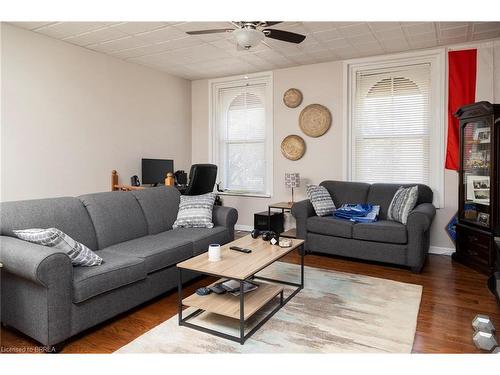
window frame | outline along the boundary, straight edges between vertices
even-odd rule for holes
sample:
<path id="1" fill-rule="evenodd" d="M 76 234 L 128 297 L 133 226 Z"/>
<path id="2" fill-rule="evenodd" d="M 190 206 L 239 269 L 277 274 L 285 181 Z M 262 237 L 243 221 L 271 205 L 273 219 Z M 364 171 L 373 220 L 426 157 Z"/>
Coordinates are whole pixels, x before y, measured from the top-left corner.
<path id="1" fill-rule="evenodd" d="M 273 72 L 263 72 L 259 73 L 242 75 L 213 79 L 209 80 L 209 159 L 211 163 L 218 165 L 217 180 L 220 181 L 226 164 L 226 160 L 220 160 L 220 144 L 218 135 L 217 118 L 220 105 L 219 100 L 219 91 L 222 89 L 241 86 L 248 84 L 265 84 L 265 90 L 266 126 L 265 133 L 265 156 L 266 166 L 265 177 L 265 192 L 257 192 L 226 190 L 218 194 L 227 195 L 256 197 L 269 198 L 273 195 L 273 161 L 274 157 L 273 146 L 274 122 L 273 121 Z"/>
<path id="2" fill-rule="evenodd" d="M 344 62 L 344 74 L 346 84 L 344 88 L 346 95 L 345 121 L 346 125 L 345 134 L 345 162 L 344 178 L 349 181 L 353 180 L 354 157 L 353 136 L 354 116 L 356 100 L 357 73 L 364 70 L 387 69 L 418 64 L 430 64 L 430 114 L 431 118 L 430 135 L 430 166 L 429 185 L 434 193 L 434 204 L 437 208 L 444 207 L 444 166 L 445 154 L 446 94 L 446 78 L 445 53 L 444 49 L 438 49 L 392 55 L 349 60 Z"/>

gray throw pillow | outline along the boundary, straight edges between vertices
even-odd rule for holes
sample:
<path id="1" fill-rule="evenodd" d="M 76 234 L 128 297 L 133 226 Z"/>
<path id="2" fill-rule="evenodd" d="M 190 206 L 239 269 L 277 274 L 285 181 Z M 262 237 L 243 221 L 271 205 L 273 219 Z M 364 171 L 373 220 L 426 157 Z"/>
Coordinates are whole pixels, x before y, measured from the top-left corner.
<path id="1" fill-rule="evenodd" d="M 313 185 L 308 185 L 306 189 L 306 193 L 312 204 L 317 215 L 320 216 L 332 215 L 336 208 L 334 203 L 328 191 L 325 187 L 321 186 Z"/>
<path id="2" fill-rule="evenodd" d="M 66 234 L 55 228 L 42 229 L 34 228 L 36 229 L 15 230 L 12 232 L 19 238 L 26 241 L 49 247 L 53 247 L 66 253 L 70 257 L 71 261 L 74 266 L 91 266 L 100 265 L 102 262 L 102 258 L 100 257 L 86 246 L 76 241 Z"/>
<path id="3" fill-rule="evenodd" d="M 213 228 L 212 215 L 213 207 L 215 200 L 216 194 L 212 192 L 206 194 L 194 196 L 181 195 L 179 209 L 176 221 L 175 221 L 172 228 Z"/>
<path id="4" fill-rule="evenodd" d="M 408 187 L 409 188 L 400 187 L 395 194 L 391 202 L 389 207 L 387 216 L 388 220 L 396 221 L 406 225 L 409 213 L 411 212 L 416 205 L 418 198 L 418 186 Z"/>

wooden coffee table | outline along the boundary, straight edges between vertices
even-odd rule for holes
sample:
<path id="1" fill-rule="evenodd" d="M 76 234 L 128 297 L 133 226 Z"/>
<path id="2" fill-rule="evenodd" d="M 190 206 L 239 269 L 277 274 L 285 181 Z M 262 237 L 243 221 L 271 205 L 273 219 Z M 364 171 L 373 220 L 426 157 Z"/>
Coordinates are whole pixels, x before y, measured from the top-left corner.
<path id="1" fill-rule="evenodd" d="M 254 239 L 249 235 L 221 247 L 221 260 L 217 262 L 209 262 L 207 252 L 177 264 L 178 272 L 178 309 L 179 325 L 188 327 L 234 341 L 242 344 L 304 287 L 304 259 L 303 240 L 297 239 L 292 239 L 292 246 L 288 248 L 282 248 L 277 245 L 272 245 L 260 238 Z M 194 294 L 183 299 L 182 290 L 182 274 L 183 270 L 221 278 L 221 280 L 232 279 L 240 282 L 240 290 L 243 290 L 243 282 L 250 281 L 259 284 L 258 288 L 252 291 L 235 296 L 228 293 L 219 295 L 214 293 L 203 296 Z M 300 283 L 278 280 L 257 276 L 257 273 L 297 248 L 301 256 Z M 218 314 L 239 320 L 240 336 L 234 336 L 194 324 L 187 321 L 205 311 Z M 263 307 L 271 303 L 279 294 L 280 298 L 278 305 L 253 327 L 249 332 L 245 334 L 245 322 Z M 228 249 L 231 245 L 251 249 L 252 253 L 246 254 Z M 283 285 L 296 287 L 286 300 L 283 295 Z M 194 312 L 183 318 L 182 311 L 184 306 L 197 308 Z M 254 282 L 260 280 L 265 282 Z"/>

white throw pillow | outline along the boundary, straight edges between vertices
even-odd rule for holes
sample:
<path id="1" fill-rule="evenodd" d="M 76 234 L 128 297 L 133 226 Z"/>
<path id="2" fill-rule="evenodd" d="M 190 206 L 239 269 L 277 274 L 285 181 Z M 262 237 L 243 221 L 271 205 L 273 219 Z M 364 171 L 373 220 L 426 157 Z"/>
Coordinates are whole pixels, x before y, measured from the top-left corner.
<path id="1" fill-rule="evenodd" d="M 215 203 L 216 194 L 212 192 L 206 194 L 193 196 L 181 195 L 179 209 L 177 218 L 173 225 L 173 228 L 213 228 L 212 216 L 214 201 Z"/>
<path id="2" fill-rule="evenodd" d="M 313 185 L 308 185 L 306 189 L 306 193 L 312 204 L 317 215 L 320 216 L 332 215 L 336 208 L 334 203 L 328 191 L 325 187 L 321 186 Z"/>
<path id="3" fill-rule="evenodd" d="M 71 261 L 74 266 L 91 266 L 100 265 L 102 262 L 102 258 L 100 257 L 86 246 L 76 241 L 61 231 L 55 228 L 41 229 L 35 228 L 37 229 L 13 230 L 14 234 L 19 238 L 26 241 L 49 247 L 53 247 L 63 251 L 70 257 Z"/>
<path id="4" fill-rule="evenodd" d="M 388 220 L 396 221 L 406 225 L 409 214 L 413 209 L 416 205 L 418 198 L 418 186 L 408 187 L 409 188 L 400 187 L 396 192 L 391 202 L 389 207 L 387 216 Z"/>

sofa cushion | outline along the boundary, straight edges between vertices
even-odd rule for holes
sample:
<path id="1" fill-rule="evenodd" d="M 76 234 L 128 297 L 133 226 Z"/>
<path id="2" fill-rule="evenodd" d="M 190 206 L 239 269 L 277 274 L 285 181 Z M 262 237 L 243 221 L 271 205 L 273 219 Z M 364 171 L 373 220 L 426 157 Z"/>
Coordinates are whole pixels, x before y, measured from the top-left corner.
<path id="1" fill-rule="evenodd" d="M 354 223 L 348 220 L 342 219 L 337 218 L 333 216 L 329 216 L 323 217 L 314 216 L 308 218 L 306 223 L 307 229 L 310 232 L 327 235 L 348 238 L 352 238 L 352 230 Z"/>
<path id="2" fill-rule="evenodd" d="M 147 275 L 144 261 L 136 257 L 131 257 L 108 250 L 103 250 L 98 252 L 99 256 L 103 259 L 103 263 L 99 266 L 93 267 L 75 267 L 73 270 L 73 303 L 79 303 L 101 294 L 135 282 L 141 280 L 145 279 Z"/>
<path id="3" fill-rule="evenodd" d="M 308 197 L 310 201 L 313 206 L 317 216 L 325 216 L 330 215 L 334 212 L 336 208 L 334 203 L 330 194 L 326 188 L 322 186 L 308 185 L 306 191 Z"/>
<path id="4" fill-rule="evenodd" d="M 83 204 L 79 199 L 71 197 L 55 198 L 5 202 L 0 203 L 0 223 L 1 235 L 15 237 L 13 230 L 33 228 L 47 228 L 54 227 L 71 236 L 74 240 L 79 242 L 91 249 L 97 249 L 97 242 L 93 224 L 89 215 Z"/>
<path id="5" fill-rule="evenodd" d="M 213 243 L 224 244 L 230 241 L 230 233 L 228 228 L 222 226 L 218 226 L 213 228 L 179 228 L 158 234 L 157 236 L 171 240 L 175 239 L 191 241 L 193 248 L 192 255 L 198 255 L 208 250 L 208 246 Z"/>
<path id="6" fill-rule="evenodd" d="M 106 250 L 116 252 L 117 254 L 141 258 L 145 261 L 145 266 L 147 273 L 149 273 L 171 266 L 192 256 L 193 252 L 193 246 L 192 242 L 186 239 L 168 235 L 171 231 L 167 231 L 156 235 L 150 235 L 110 246 Z"/>
<path id="7" fill-rule="evenodd" d="M 413 209 L 416 205 L 418 198 L 418 186 L 408 187 L 409 188 L 400 187 L 395 194 L 389 206 L 387 217 L 387 219 L 399 222 L 406 225 L 408 216 Z"/>
<path id="8" fill-rule="evenodd" d="M 400 244 L 403 244 L 407 243 L 407 233 L 406 226 L 400 223 L 386 220 L 382 220 L 372 223 L 357 223 L 353 228 L 353 238 L 363 240 Z"/>
<path id="9" fill-rule="evenodd" d="M 370 186 L 366 203 L 380 206 L 379 219 L 386 220 L 389 206 L 398 188 L 402 186 L 404 187 L 415 186 L 415 184 L 398 184 L 376 183 Z M 418 188 L 418 199 L 417 204 L 424 203 L 432 203 L 433 199 L 433 192 L 428 186 L 421 184 L 417 184 Z"/>
<path id="10" fill-rule="evenodd" d="M 324 181 L 319 185 L 325 187 L 331 195 L 333 200 L 336 207 L 339 207 L 346 203 L 366 203 L 368 192 L 371 184 L 358 182 L 338 181 Z"/>
<path id="11" fill-rule="evenodd" d="M 157 187 L 133 191 L 132 193 L 136 198 L 140 205 L 146 219 L 149 234 L 155 234 L 172 229 L 172 226 L 177 216 L 180 199 L 180 192 L 174 187 L 161 186 Z"/>
<path id="12" fill-rule="evenodd" d="M 173 228 L 213 228 L 214 225 L 212 221 L 213 208 L 216 196 L 213 192 L 204 194 L 191 196 L 185 195 L 181 195 L 177 218 L 173 224 Z"/>
<path id="13" fill-rule="evenodd" d="M 147 223 L 140 205 L 134 195 L 130 192 L 121 192 L 117 191 L 84 195 L 79 197 L 88 211 L 94 225 L 97 238 L 98 249 L 103 249 L 112 245 L 136 238 L 144 236 L 148 234 Z"/>

